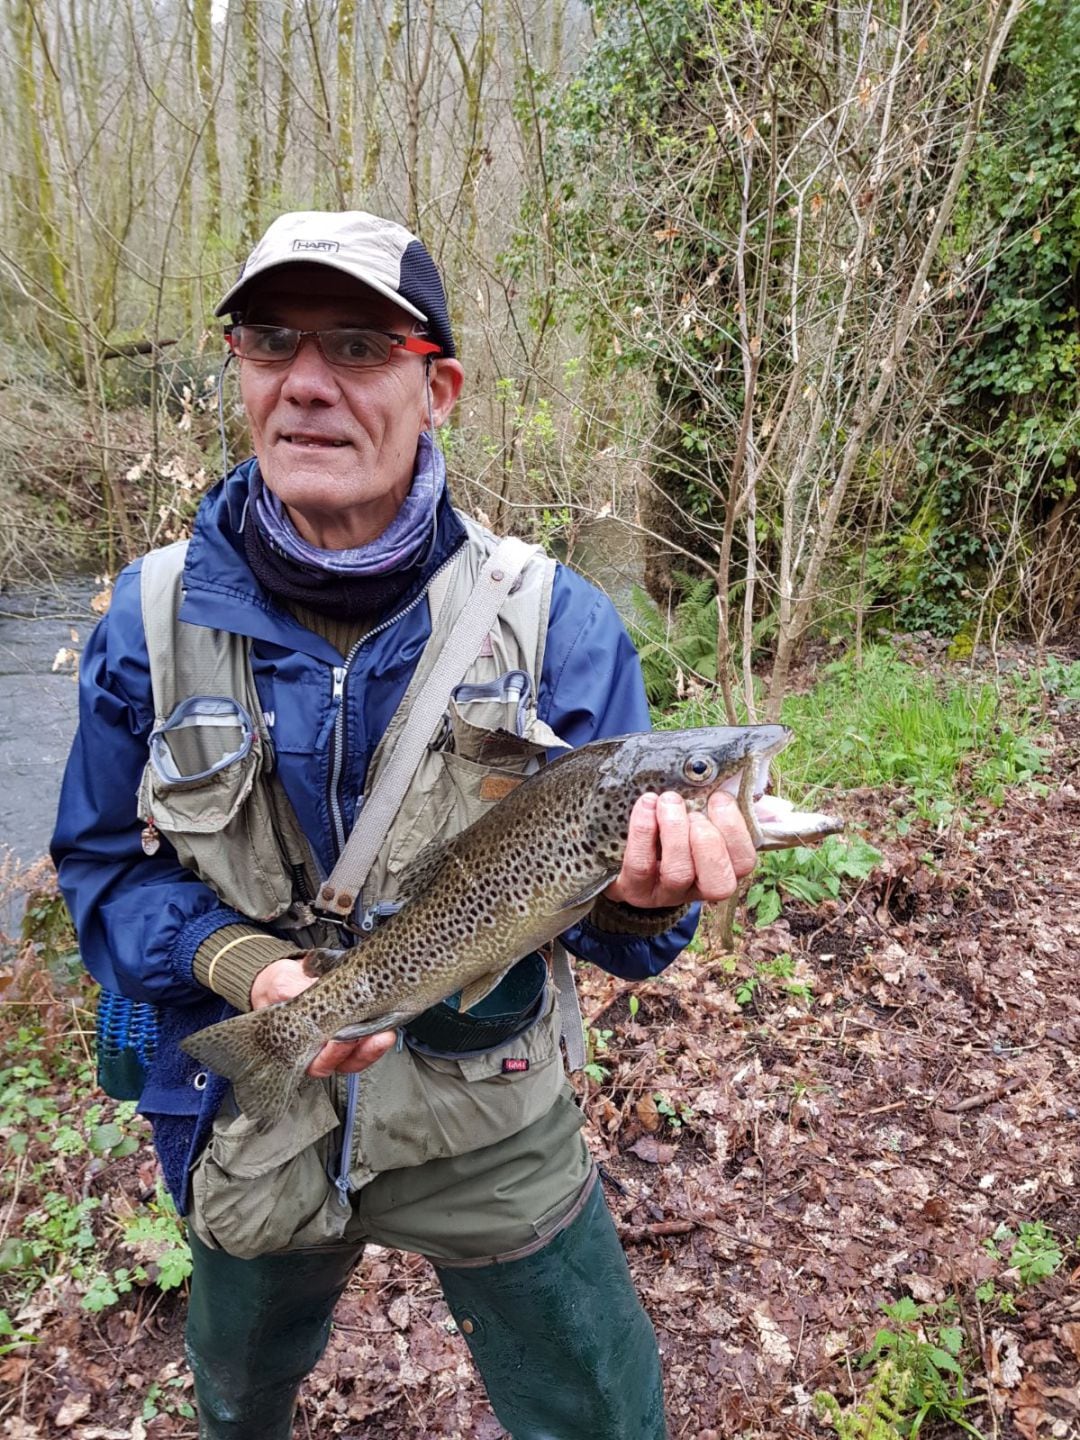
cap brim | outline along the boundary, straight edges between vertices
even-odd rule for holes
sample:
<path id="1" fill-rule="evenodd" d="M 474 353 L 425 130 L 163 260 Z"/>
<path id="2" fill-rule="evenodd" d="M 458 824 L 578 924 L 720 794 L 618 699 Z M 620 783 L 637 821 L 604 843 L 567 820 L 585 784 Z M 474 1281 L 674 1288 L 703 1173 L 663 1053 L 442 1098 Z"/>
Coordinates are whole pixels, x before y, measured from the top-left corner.
<path id="1" fill-rule="evenodd" d="M 345 275 L 381 295 L 422 322 L 427 323 L 429 317 L 417 307 L 380 280 L 359 274 L 354 267 L 347 266 L 326 258 L 306 256 L 302 258 L 274 261 L 255 270 L 246 271 L 224 297 L 214 311 L 215 316 L 220 317 L 229 313 L 237 308 L 237 302 L 245 290 L 256 280 L 276 270 L 291 265 L 319 265 Z"/>

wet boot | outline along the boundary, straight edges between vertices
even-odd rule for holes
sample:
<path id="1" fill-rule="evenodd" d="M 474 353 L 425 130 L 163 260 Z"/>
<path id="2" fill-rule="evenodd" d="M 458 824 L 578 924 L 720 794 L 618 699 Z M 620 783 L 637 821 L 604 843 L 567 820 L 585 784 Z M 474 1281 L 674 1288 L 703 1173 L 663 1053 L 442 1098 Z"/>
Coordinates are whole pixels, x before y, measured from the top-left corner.
<path id="1" fill-rule="evenodd" d="M 193 1272 L 186 1336 L 187 1354 L 194 1378 L 201 1440 L 292 1440 L 296 1399 L 301 1382 L 318 1361 L 328 1341 L 334 1308 L 363 1249 L 355 1246 L 277 1254 L 245 1260 L 208 1248 L 189 1230 Z"/>
<path id="2" fill-rule="evenodd" d="M 483 1379 L 496 1417 L 515 1440 L 666 1440 L 660 1363 L 655 1335 L 637 1297 L 623 1252 L 597 1180 L 568 1223 L 547 1241 L 495 1261 L 436 1266 L 443 1293 Z"/>

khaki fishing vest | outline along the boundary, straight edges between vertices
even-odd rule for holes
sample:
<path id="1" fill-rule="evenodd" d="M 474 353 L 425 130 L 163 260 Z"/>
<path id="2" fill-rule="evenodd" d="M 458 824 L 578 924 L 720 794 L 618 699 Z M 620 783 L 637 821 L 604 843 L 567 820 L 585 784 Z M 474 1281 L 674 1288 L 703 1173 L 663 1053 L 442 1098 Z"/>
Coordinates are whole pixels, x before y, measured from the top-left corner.
<path id="1" fill-rule="evenodd" d="M 147 554 L 142 565 L 141 597 L 155 712 L 151 751 L 138 791 L 138 816 L 168 837 L 182 861 L 228 905 L 254 920 L 296 933 L 299 946 L 332 943 L 339 932 L 318 917 L 312 906 L 323 880 L 274 770 L 272 735 L 263 715 L 250 665 L 250 638 L 179 620 L 186 541 Z M 530 558 L 475 658 L 455 686 L 369 872 L 356 918 L 368 921 L 392 908 L 402 873 L 429 841 L 456 835 L 542 762 L 546 750 L 567 747 L 537 715 L 538 678 L 542 671 L 555 563 L 538 551 Z M 409 721 L 412 705 L 498 539 L 469 518 L 460 515 L 468 541 L 431 581 L 427 593 L 432 631 L 403 699 L 372 756 L 366 781 L 369 794 Z"/>
<path id="2" fill-rule="evenodd" d="M 559 1035 L 562 1030 L 571 1066 L 582 1065 L 581 1019 L 566 951 L 555 946 L 556 987 L 549 987 L 539 1019 L 528 1031 L 487 1053 L 440 1056 L 400 1044 L 348 1088 L 341 1076 L 297 1097 L 286 1116 L 265 1135 L 226 1101 L 192 1175 L 191 1224 L 203 1242 L 242 1257 L 339 1241 L 350 1216 L 348 1199 L 377 1175 L 496 1144 L 547 1114 L 565 1088 Z M 337 931 L 311 908 L 323 881 L 274 771 L 272 738 L 260 707 L 250 666 L 248 638 L 180 622 L 184 543 L 148 555 L 143 563 L 142 600 L 155 710 L 154 740 L 139 792 L 139 814 L 171 840 L 181 860 L 237 911 L 296 934 L 298 946 L 340 943 Z M 555 564 L 538 552 L 530 556 L 483 642 L 450 694 L 369 872 L 355 915 L 362 922 L 392 908 L 401 874 L 429 841 L 448 838 L 468 825 L 563 743 L 537 715 L 537 687 L 542 671 Z M 410 721 L 415 700 L 498 541 L 463 515 L 468 541 L 427 587 L 433 631 L 408 688 L 370 762 L 365 793 L 370 796 Z"/>

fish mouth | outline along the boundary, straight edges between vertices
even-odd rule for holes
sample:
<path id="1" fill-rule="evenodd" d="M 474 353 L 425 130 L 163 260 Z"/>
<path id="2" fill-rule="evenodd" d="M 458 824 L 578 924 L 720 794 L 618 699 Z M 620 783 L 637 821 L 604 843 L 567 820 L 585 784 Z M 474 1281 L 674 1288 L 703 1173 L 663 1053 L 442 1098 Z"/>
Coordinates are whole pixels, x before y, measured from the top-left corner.
<path id="1" fill-rule="evenodd" d="M 752 781 L 749 792 L 753 811 L 752 817 L 746 817 L 758 850 L 773 850 L 813 844 L 831 834 L 840 833 L 844 828 L 844 821 L 826 814 L 799 810 L 792 802 L 779 795 L 769 793 L 771 759 L 791 740 L 791 732 L 777 726 L 779 732 L 776 739 L 758 748 L 748 759 L 753 764 Z M 739 800 L 744 791 L 746 767 L 723 780 L 720 788 Z"/>
<path id="2" fill-rule="evenodd" d="M 752 744 L 743 762 L 734 773 L 725 778 L 720 788 L 738 799 L 743 792 L 747 772 L 751 771 L 750 797 L 755 803 L 764 796 L 769 787 L 771 761 L 793 739 L 793 732 L 783 725 L 762 725 L 753 727 Z"/>
<path id="3" fill-rule="evenodd" d="M 751 792 L 751 797 L 755 803 L 764 796 L 769 784 L 771 759 L 787 741 L 781 741 L 766 753 L 753 757 L 755 764 Z M 742 790 L 744 771 L 739 771 L 723 780 L 719 788 L 738 799 Z"/>

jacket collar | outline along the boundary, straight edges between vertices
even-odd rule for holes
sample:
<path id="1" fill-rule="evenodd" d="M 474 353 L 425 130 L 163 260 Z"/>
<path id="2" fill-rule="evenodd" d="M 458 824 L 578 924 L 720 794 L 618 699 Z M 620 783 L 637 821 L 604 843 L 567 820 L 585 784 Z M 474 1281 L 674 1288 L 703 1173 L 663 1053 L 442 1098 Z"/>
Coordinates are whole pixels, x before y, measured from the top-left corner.
<path id="1" fill-rule="evenodd" d="M 251 476 L 257 462 L 253 457 L 238 466 L 207 493 L 198 510 L 183 573 L 184 596 L 179 619 L 263 640 L 337 663 L 341 658 L 328 642 L 308 631 L 263 588 L 247 564 L 242 539 L 242 525 L 253 521 L 246 513 Z M 446 495 L 438 509 L 435 544 L 424 564 L 417 570 L 416 581 L 401 598 L 394 610 L 403 610 L 465 541 L 465 529 Z"/>

